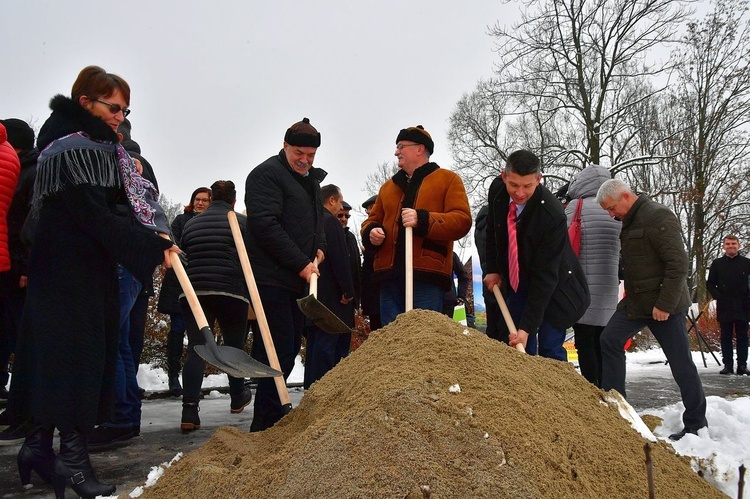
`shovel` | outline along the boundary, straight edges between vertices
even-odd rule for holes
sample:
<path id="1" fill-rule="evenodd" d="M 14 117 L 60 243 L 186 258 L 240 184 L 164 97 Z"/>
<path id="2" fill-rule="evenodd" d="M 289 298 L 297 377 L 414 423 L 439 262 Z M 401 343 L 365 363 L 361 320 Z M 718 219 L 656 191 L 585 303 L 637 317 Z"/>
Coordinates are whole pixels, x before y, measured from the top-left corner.
<path id="1" fill-rule="evenodd" d="M 514 323 L 506 304 L 505 300 L 501 293 L 498 285 L 495 285 L 492 290 L 495 297 L 500 307 L 503 316 L 510 333 L 513 334 L 518 333 Z M 525 347 L 519 343 L 514 346 L 520 352 L 525 353 Z"/>
<path id="2" fill-rule="evenodd" d="M 310 294 L 303 298 L 297 300 L 297 304 L 304 315 L 313 321 L 316 326 L 327 333 L 338 334 L 351 333 L 352 329 L 348 326 L 337 316 L 323 304 L 317 300 L 317 285 L 318 275 L 312 272 L 310 280 Z M 317 267 L 317 257 L 314 262 Z"/>
<path id="3" fill-rule="evenodd" d="M 270 365 L 278 372 L 274 377 L 275 384 L 284 414 L 291 412 L 292 406 L 284 377 L 278 359 L 273 341 L 258 290 L 240 228 L 234 211 L 228 211 L 228 218 L 234 241 L 240 260 L 247 287 L 249 291 L 253 309 L 258 323 L 262 339 Z"/>
<path id="4" fill-rule="evenodd" d="M 200 304 L 179 257 L 177 253 L 171 253 L 171 263 L 179 282 L 185 294 L 196 322 L 205 339 L 205 345 L 196 345 L 194 349 L 198 355 L 210 364 L 231 376 L 237 378 L 255 378 L 272 377 L 282 375 L 279 371 L 257 361 L 249 356 L 242 350 L 233 347 L 217 345 L 214 338 Z"/>

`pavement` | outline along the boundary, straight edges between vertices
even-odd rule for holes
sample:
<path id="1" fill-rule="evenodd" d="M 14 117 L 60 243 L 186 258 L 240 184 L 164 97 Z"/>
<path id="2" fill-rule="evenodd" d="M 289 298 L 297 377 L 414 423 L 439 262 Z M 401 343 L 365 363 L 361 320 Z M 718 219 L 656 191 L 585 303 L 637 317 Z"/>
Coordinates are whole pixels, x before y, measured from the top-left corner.
<path id="1" fill-rule="evenodd" d="M 116 484 L 118 493 L 126 497 L 138 487 L 143 486 L 152 467 L 171 461 L 179 452 L 186 453 L 200 446 L 209 439 L 217 428 L 224 426 L 233 426 L 248 432 L 253 416 L 252 404 L 239 414 L 229 414 L 229 395 L 212 392 L 200 402 L 201 429 L 183 435 L 179 427 L 181 415 L 181 400 L 162 393 L 152 393 L 144 400 L 141 432 L 141 436 L 90 454 L 92 463 L 97 475 L 103 482 Z M 628 402 L 640 413 L 649 409 L 661 408 L 680 401 L 679 392 L 671 376 L 668 366 L 663 362 L 655 362 L 629 371 L 627 380 Z M 0 446 L 0 498 L 54 498 L 52 488 L 41 481 L 36 474 L 32 474 L 33 489 L 21 492 L 16 463 L 16 456 L 21 442 L 14 445 Z M 729 399 L 750 395 L 750 376 L 727 376 L 717 374 L 720 369 L 712 358 L 707 357 L 707 367 L 698 364 L 698 370 L 707 396 L 717 396 Z M 290 397 L 294 407 L 298 405 L 303 395 L 302 387 L 291 387 Z M 53 444 L 55 449 L 60 448 L 57 435 Z M 68 488 L 66 497 L 76 497 Z"/>

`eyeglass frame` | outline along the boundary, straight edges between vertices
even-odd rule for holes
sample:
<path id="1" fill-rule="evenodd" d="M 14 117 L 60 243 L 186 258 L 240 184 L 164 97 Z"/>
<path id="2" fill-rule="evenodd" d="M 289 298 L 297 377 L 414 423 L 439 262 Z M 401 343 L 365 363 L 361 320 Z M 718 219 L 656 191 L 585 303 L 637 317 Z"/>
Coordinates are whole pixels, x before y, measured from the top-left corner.
<path id="1" fill-rule="evenodd" d="M 401 151 L 403 148 L 413 146 L 419 146 L 424 144 L 415 143 L 411 143 L 413 144 L 398 144 L 396 145 L 396 149 L 397 151 Z"/>
<path id="2" fill-rule="evenodd" d="M 352 215 L 350 214 L 338 213 L 337 216 L 337 218 L 344 218 L 344 216 L 347 220 L 351 218 Z"/>
<path id="3" fill-rule="evenodd" d="M 118 112 L 122 111 L 123 117 L 127 117 L 131 113 L 131 109 L 127 107 L 122 107 L 118 104 L 113 104 L 97 98 L 95 101 L 106 105 L 109 107 L 109 111 L 113 114 L 117 114 Z"/>

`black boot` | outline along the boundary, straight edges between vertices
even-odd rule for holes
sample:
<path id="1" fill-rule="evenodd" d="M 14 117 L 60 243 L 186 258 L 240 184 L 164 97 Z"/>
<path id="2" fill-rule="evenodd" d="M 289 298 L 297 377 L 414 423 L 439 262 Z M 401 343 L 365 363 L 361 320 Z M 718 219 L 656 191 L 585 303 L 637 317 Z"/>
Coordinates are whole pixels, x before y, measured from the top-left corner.
<path id="1" fill-rule="evenodd" d="M 733 370 L 733 366 L 726 364 L 725 364 L 724 368 L 718 373 L 724 375 L 734 374 Z"/>
<path id="2" fill-rule="evenodd" d="M 35 471 L 46 483 L 51 484 L 53 480 L 53 468 L 55 459 L 55 455 L 52 446 L 52 442 L 54 430 L 52 429 L 47 430 L 37 427 L 26 438 L 17 456 L 17 463 L 21 481 L 24 488 L 29 488 L 31 480 L 31 470 Z"/>
<path id="3" fill-rule="evenodd" d="M 739 364 L 737 368 L 736 373 L 738 375 L 750 375 L 750 371 L 747 368 L 746 364 Z"/>
<path id="4" fill-rule="evenodd" d="M 175 377 L 169 376 L 169 392 L 170 396 L 176 397 L 180 397 L 183 393 L 183 389 L 180 383 L 178 376 L 173 376 Z"/>
<path id="5" fill-rule="evenodd" d="M 86 436 L 78 431 L 71 431 L 60 434 L 60 451 L 54 463 L 54 487 L 56 498 L 64 499 L 66 486 L 70 486 L 80 497 L 93 499 L 97 496 L 111 496 L 117 488 L 113 485 L 100 483 L 96 478 L 89 459 Z"/>
<path id="6" fill-rule="evenodd" d="M 181 423 L 181 429 L 183 432 L 187 432 L 199 429 L 201 424 L 199 416 L 199 404 L 197 400 L 187 400 L 183 399 Z"/>

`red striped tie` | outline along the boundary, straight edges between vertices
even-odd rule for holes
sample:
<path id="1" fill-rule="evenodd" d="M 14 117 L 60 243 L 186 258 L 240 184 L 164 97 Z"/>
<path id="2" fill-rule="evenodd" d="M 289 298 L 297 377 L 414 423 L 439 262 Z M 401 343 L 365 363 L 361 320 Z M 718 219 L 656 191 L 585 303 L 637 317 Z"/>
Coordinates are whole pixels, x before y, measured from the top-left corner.
<path id="1" fill-rule="evenodd" d="M 516 223 L 516 203 L 511 200 L 507 217 L 508 235 L 508 254 L 509 276 L 510 284 L 514 292 L 518 290 L 519 278 L 518 252 Z"/>

